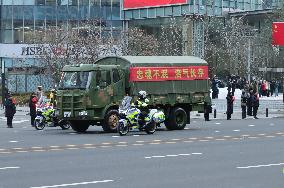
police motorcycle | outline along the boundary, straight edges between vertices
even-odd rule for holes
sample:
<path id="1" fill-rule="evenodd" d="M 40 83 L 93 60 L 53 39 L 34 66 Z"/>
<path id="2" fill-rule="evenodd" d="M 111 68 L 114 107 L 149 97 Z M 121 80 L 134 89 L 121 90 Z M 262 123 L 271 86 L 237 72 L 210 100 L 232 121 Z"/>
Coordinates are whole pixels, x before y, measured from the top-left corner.
<path id="1" fill-rule="evenodd" d="M 37 105 L 36 110 L 37 115 L 36 116 L 34 123 L 34 125 L 35 129 L 39 130 L 43 130 L 46 126 L 49 127 L 53 127 L 60 126 L 62 129 L 63 130 L 69 129 L 70 128 L 70 124 L 68 121 L 61 119 L 63 120 L 59 120 L 55 115 L 55 110 L 52 105 L 51 106 L 48 99 L 43 99 L 42 103 Z"/>
<path id="2" fill-rule="evenodd" d="M 122 136 L 126 135 L 130 130 L 137 129 L 140 131 L 144 131 L 148 134 L 153 134 L 156 130 L 156 126 L 165 121 L 165 116 L 163 112 L 156 109 L 150 109 L 150 111 L 146 116 L 145 118 L 141 119 L 142 113 L 137 107 L 132 104 L 131 106 L 131 103 L 132 97 L 128 96 L 125 96 L 121 103 L 119 107 L 119 115 L 120 119 L 118 123 L 117 129 L 118 133 Z"/>

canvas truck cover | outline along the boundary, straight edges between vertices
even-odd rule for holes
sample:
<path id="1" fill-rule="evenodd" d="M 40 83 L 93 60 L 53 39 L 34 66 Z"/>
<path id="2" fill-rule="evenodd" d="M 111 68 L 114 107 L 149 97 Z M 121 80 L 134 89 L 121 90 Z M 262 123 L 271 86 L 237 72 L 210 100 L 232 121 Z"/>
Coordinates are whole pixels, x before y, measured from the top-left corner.
<path id="1" fill-rule="evenodd" d="M 200 58 L 192 56 L 122 56 L 120 57 L 106 57 L 99 60 L 94 64 L 107 65 L 120 65 L 121 68 L 125 70 L 128 87 L 130 87 L 133 94 L 137 94 L 139 90 L 145 90 L 149 94 L 154 94 L 158 95 L 167 93 L 184 94 L 200 92 L 209 92 L 210 88 L 208 82 L 208 65 L 206 61 Z"/>

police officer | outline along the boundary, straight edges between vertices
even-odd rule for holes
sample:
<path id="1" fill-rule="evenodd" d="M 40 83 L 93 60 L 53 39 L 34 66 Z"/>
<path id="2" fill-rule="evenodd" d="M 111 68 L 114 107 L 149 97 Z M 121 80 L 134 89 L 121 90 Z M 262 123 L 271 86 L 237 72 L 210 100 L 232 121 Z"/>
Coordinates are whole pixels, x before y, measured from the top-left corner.
<path id="1" fill-rule="evenodd" d="M 241 103 L 242 115 L 242 119 L 245 119 L 246 117 L 246 109 L 248 96 L 244 90 L 242 92 L 241 99 Z"/>
<path id="2" fill-rule="evenodd" d="M 231 92 L 229 92 L 226 98 L 227 100 L 227 113 L 226 111 L 227 115 L 227 120 L 231 120 L 231 114 L 233 114 L 233 107 L 234 97 Z"/>
<path id="3" fill-rule="evenodd" d="M 253 109 L 253 113 L 254 119 L 258 119 L 257 114 L 258 109 L 259 105 L 259 100 L 258 93 L 255 93 L 253 96 L 252 103 Z"/>
<path id="4" fill-rule="evenodd" d="M 138 92 L 138 100 L 135 101 L 134 104 L 139 110 L 140 108 L 141 114 L 139 116 L 140 120 L 145 122 L 146 121 L 148 120 L 147 117 L 149 113 L 148 105 L 149 101 L 146 97 L 147 97 L 147 95 L 146 91 L 142 91 L 142 90 Z"/>

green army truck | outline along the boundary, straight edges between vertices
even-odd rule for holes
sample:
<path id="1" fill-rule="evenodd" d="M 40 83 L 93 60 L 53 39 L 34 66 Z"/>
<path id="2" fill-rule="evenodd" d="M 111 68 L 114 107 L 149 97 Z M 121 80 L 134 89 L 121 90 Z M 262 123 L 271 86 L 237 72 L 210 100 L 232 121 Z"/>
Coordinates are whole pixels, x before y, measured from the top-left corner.
<path id="1" fill-rule="evenodd" d="M 166 116 L 165 126 L 171 130 L 182 130 L 190 120 L 190 111 L 197 111 L 202 112 L 209 116 L 211 106 L 210 89 L 208 77 L 208 64 L 203 60 L 197 57 L 189 56 L 124 56 L 116 57 L 107 57 L 100 59 L 93 64 L 68 65 L 63 68 L 62 72 L 62 76 L 57 93 L 57 108 L 56 113 L 59 117 L 70 121 L 73 130 L 80 132 L 84 132 L 88 129 L 90 125 L 98 125 L 102 126 L 104 131 L 109 132 L 116 132 L 116 126 L 119 119 L 118 108 L 124 96 L 129 95 L 135 98 L 140 90 L 146 90 L 150 108 L 155 108 L 163 110 Z"/>

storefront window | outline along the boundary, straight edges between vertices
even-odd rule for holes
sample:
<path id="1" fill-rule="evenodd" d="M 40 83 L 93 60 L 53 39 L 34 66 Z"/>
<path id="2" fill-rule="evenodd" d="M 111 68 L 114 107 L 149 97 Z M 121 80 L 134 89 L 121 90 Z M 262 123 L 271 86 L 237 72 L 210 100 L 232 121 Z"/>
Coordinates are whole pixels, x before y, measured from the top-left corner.
<path id="1" fill-rule="evenodd" d="M 46 5 L 54 5 L 52 6 L 56 5 L 56 0 L 46 0 Z"/>

